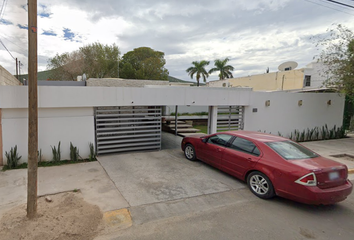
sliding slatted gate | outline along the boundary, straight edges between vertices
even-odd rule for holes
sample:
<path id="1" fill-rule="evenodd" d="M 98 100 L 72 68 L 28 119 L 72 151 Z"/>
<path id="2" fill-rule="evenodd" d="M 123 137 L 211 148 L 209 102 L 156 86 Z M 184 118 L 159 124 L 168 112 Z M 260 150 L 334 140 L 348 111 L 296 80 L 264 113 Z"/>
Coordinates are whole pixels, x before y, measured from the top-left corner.
<path id="1" fill-rule="evenodd" d="M 133 107 L 101 107 L 95 109 L 95 120 L 96 142 L 96 150 L 98 155 L 108 153 L 114 153 L 130 151 L 145 150 L 161 150 L 161 107 L 157 106 L 148 107 L 146 106 L 141 107 L 135 106 Z"/>
<path id="2" fill-rule="evenodd" d="M 244 107 L 242 106 L 219 106 L 218 109 L 217 127 L 217 131 L 222 131 L 237 130 L 241 130 L 243 129 L 243 125 Z"/>

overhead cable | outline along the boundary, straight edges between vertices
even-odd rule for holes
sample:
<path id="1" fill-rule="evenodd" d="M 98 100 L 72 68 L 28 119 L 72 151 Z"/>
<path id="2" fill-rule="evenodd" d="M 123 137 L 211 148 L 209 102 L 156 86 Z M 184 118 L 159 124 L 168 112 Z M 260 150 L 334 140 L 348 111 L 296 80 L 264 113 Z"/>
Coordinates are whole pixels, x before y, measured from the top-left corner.
<path id="1" fill-rule="evenodd" d="M 326 1 L 334 3 L 340 5 L 347 7 L 352 8 L 354 9 L 354 6 L 340 2 L 332 0 L 326 0 Z"/>
<path id="2" fill-rule="evenodd" d="M 0 38 L 0 43 L 2 44 L 5 49 L 10 55 L 14 60 L 16 60 L 11 53 L 4 44 Z"/>

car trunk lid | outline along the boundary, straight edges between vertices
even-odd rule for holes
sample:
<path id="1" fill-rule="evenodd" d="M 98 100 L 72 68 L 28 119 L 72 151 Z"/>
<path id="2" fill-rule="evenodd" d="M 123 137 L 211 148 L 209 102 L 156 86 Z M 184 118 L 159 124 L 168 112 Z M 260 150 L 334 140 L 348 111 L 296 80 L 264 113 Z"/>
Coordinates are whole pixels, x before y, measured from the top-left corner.
<path id="1" fill-rule="evenodd" d="M 347 167 L 343 164 L 337 162 L 323 157 L 316 157 L 316 158 L 297 160 L 290 161 L 294 164 L 311 171 L 315 173 L 318 187 L 323 189 L 335 187 L 342 185 L 346 183 L 347 176 L 348 170 L 347 172 Z"/>

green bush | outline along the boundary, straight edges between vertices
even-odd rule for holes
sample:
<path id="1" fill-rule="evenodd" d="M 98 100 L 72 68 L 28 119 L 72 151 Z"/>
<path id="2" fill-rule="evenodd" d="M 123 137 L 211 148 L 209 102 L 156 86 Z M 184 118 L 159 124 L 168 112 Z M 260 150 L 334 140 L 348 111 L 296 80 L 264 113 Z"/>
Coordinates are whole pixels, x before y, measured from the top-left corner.
<path id="1" fill-rule="evenodd" d="M 22 156 L 18 156 L 17 147 L 17 145 L 16 144 L 14 148 L 11 148 L 10 152 L 5 152 L 5 155 L 7 159 L 7 169 L 10 169 L 17 168 L 19 161 L 20 160 Z"/>
<path id="2" fill-rule="evenodd" d="M 78 148 L 73 146 L 73 145 L 70 141 L 70 160 L 73 161 L 78 161 L 79 157 L 80 157 Z"/>
<path id="3" fill-rule="evenodd" d="M 89 157 L 89 161 L 95 161 L 96 159 L 96 154 L 93 143 L 89 143 L 90 154 Z"/>
<path id="4" fill-rule="evenodd" d="M 54 147 L 56 146 L 52 147 L 51 145 L 53 157 L 52 160 L 54 162 L 59 162 L 61 158 L 61 153 L 60 146 L 61 142 L 59 140 L 58 148 Z"/>
<path id="5" fill-rule="evenodd" d="M 37 150 L 38 163 L 41 163 L 42 161 L 42 151 L 41 148 L 38 152 Z"/>

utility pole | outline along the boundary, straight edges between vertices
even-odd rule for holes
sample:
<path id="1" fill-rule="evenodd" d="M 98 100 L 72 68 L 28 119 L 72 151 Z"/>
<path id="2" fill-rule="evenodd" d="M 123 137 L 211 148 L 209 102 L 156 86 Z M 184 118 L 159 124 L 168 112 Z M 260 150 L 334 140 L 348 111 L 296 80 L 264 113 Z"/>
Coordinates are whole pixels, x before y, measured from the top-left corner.
<path id="1" fill-rule="evenodd" d="M 18 81 L 18 60 L 16 57 L 16 77 Z"/>
<path id="2" fill-rule="evenodd" d="M 118 54 L 118 79 L 119 77 L 119 52 Z"/>
<path id="3" fill-rule="evenodd" d="M 20 79 L 17 79 L 21 82 L 22 82 L 21 79 L 21 62 L 19 60 L 19 73 Z"/>
<path id="4" fill-rule="evenodd" d="M 37 171 L 38 165 L 37 166 L 38 137 L 38 113 L 37 90 L 37 0 L 28 0 L 28 38 L 29 42 L 28 73 L 28 176 L 27 199 L 27 216 L 30 220 L 35 217 L 37 212 Z"/>

